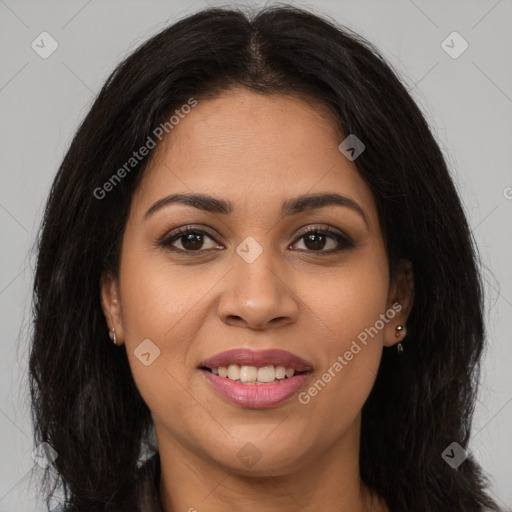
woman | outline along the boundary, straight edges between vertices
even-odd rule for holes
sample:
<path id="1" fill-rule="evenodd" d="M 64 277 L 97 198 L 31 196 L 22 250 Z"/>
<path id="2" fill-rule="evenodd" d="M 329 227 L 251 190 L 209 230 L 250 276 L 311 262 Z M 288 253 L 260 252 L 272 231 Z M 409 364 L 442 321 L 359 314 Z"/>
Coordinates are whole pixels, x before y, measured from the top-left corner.
<path id="1" fill-rule="evenodd" d="M 472 511 L 497 510 L 479 465 L 466 451 L 484 342 L 482 290 L 477 255 L 465 215 L 442 154 L 422 114 L 388 64 L 366 40 L 335 23 L 290 6 L 264 8 L 254 18 L 235 10 L 211 8 L 181 20 L 150 39 L 118 66 L 101 91 L 75 137 L 53 184 L 43 220 L 34 288 L 34 330 L 30 370 L 36 440 L 55 449 L 55 481 L 47 480 L 48 503 L 55 485 L 61 484 L 68 510 L 229 511 Z"/>

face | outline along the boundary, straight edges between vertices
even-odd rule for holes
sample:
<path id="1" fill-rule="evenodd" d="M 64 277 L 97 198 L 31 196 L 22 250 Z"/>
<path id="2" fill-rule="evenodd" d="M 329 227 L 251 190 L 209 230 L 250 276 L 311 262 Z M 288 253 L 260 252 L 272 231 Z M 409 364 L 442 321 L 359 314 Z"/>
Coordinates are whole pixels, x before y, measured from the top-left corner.
<path id="1" fill-rule="evenodd" d="M 174 127 L 156 153 L 133 199 L 124 235 L 118 276 L 105 275 L 102 286 L 102 302 L 108 326 L 115 327 L 118 342 L 124 343 L 135 382 L 152 413 L 159 444 L 240 472 L 252 474 L 280 474 L 315 463 L 323 455 L 357 444 L 361 409 L 373 386 L 384 345 L 397 344 L 396 326 L 406 324 L 411 292 L 410 270 L 405 261 L 394 282 L 389 281 L 388 262 L 374 197 L 354 165 L 337 148 L 344 138 L 336 129 L 336 122 L 322 106 L 291 97 L 263 95 L 236 88 L 211 100 L 200 102 Z M 172 201 L 176 194 L 209 196 L 208 202 Z M 330 195 L 330 200 L 307 201 L 308 197 Z M 188 235 L 178 232 L 189 227 Z"/>

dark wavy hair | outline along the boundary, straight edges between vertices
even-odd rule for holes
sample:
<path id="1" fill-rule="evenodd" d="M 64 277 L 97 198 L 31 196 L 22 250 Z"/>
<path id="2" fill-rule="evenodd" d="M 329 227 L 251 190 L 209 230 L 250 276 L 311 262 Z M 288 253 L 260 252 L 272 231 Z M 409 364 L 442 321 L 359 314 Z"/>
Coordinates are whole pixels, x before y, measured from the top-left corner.
<path id="1" fill-rule="evenodd" d="M 38 255 L 33 292 L 33 322 L 29 371 L 35 443 L 48 442 L 58 453 L 52 474 L 44 473 L 47 504 L 59 484 L 67 500 L 82 510 L 126 510 L 143 452 L 153 429 L 150 412 L 140 395 L 132 377 L 125 350 L 112 345 L 100 303 L 100 278 L 105 271 L 117 272 L 123 233 L 133 194 L 151 158 L 147 156 L 101 200 L 94 195 L 171 114 L 192 97 L 201 102 L 237 85 L 262 94 L 287 94 L 323 103 L 338 118 L 340 133 L 356 135 L 367 147 L 354 163 L 373 192 L 385 238 L 391 278 L 401 257 L 412 261 L 415 279 L 415 295 L 403 354 L 385 348 L 374 387 L 363 408 L 360 453 L 360 475 L 366 487 L 383 498 L 392 512 L 431 512 L 499 510 L 487 490 L 488 479 L 471 455 L 455 470 L 440 455 L 454 440 L 466 449 L 469 441 L 485 337 L 483 289 L 478 252 L 462 206 L 442 153 L 421 112 L 397 74 L 372 44 L 332 19 L 284 4 L 247 13 L 241 8 L 208 8 L 175 22 L 142 44 L 113 70 L 78 129 L 58 171 L 47 201 L 38 241 Z"/>

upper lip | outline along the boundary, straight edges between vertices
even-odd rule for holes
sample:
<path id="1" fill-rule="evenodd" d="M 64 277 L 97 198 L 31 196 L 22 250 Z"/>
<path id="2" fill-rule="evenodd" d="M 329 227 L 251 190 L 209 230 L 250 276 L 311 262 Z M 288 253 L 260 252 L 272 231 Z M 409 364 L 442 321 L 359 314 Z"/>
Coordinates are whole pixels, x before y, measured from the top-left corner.
<path id="1" fill-rule="evenodd" d="M 296 355 L 284 350 L 275 349 L 257 350 L 259 351 L 241 348 L 239 349 L 234 349 L 219 353 L 201 362 L 199 366 L 202 367 L 213 368 L 226 367 L 232 364 L 237 364 L 241 366 L 253 366 L 258 367 L 274 365 L 275 366 L 281 365 L 287 368 L 292 368 L 299 372 L 303 372 L 312 370 L 312 364 L 304 359 Z"/>

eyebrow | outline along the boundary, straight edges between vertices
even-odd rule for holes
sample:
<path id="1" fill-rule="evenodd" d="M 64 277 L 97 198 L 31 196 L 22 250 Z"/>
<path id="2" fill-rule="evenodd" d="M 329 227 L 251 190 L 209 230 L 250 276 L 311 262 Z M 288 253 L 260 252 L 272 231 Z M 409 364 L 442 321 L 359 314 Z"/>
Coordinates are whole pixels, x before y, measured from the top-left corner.
<path id="1" fill-rule="evenodd" d="M 358 213 L 362 218 L 368 227 L 368 218 L 363 208 L 354 200 L 348 197 L 335 193 L 327 193 L 325 194 L 301 195 L 284 201 L 281 210 L 281 215 L 283 218 L 309 210 L 335 205 L 349 208 Z M 197 209 L 213 213 L 228 215 L 234 211 L 234 205 L 229 201 L 217 198 L 207 194 L 173 194 L 162 198 L 157 201 L 148 209 L 144 215 L 144 220 L 163 208 L 176 203 L 191 206 Z"/>

